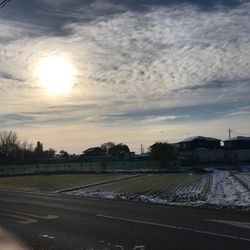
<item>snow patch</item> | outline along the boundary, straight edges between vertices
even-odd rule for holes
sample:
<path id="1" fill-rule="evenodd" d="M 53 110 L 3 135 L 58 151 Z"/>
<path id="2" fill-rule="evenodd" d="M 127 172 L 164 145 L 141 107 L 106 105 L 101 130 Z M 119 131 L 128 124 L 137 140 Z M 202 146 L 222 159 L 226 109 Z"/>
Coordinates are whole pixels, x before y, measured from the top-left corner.
<path id="1" fill-rule="evenodd" d="M 72 195 L 76 195 L 86 197 L 95 197 L 99 198 L 114 199 L 118 198 L 119 195 L 117 193 L 113 192 L 101 192 L 97 191 L 85 190 L 80 189 L 78 190 L 67 192 L 67 194 Z"/>
<path id="2" fill-rule="evenodd" d="M 228 171 L 217 171 L 212 174 L 213 183 L 211 189 L 210 188 L 205 192 L 209 192 L 207 200 L 203 200 L 204 196 L 200 196 L 206 185 L 206 177 L 202 178 L 200 181 L 195 183 L 191 185 L 186 185 L 178 187 L 173 192 L 165 194 L 152 195 L 142 194 L 141 195 L 130 193 L 120 193 L 109 191 L 101 191 L 96 187 L 81 189 L 76 190 L 67 192 L 66 193 L 70 195 L 77 195 L 82 196 L 103 198 L 110 199 L 120 199 L 134 201 L 139 201 L 155 203 L 160 204 L 177 205 L 200 206 L 232 207 L 250 208 L 250 191 L 246 188 L 239 182 L 235 176 Z M 249 181 L 248 176 L 249 178 L 249 173 L 241 173 L 240 176 L 245 181 Z M 239 177 L 239 173 L 237 176 Z"/>
<path id="3" fill-rule="evenodd" d="M 207 203 L 210 204 L 222 206 L 250 206 L 250 192 L 245 188 L 227 171 L 223 172 L 215 172 L 213 175 L 213 183 L 210 196 L 208 198 Z"/>
<path id="4" fill-rule="evenodd" d="M 245 187 L 249 189 L 247 190 L 250 190 L 250 173 L 241 173 L 236 175 Z"/>

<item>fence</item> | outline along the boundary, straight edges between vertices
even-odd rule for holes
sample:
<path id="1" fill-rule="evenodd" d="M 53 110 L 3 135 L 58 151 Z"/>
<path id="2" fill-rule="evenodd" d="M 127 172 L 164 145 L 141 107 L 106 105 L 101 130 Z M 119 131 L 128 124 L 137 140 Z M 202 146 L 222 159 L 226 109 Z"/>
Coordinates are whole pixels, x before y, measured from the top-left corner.
<path id="1" fill-rule="evenodd" d="M 50 173 L 76 172 L 102 172 L 116 170 L 129 170 L 158 169 L 162 167 L 161 163 L 156 161 L 134 161 L 122 162 L 117 162 L 71 162 L 49 163 L 23 164 L 18 164 L 4 165 L 0 166 L 0 176 L 15 175 L 29 174 Z"/>

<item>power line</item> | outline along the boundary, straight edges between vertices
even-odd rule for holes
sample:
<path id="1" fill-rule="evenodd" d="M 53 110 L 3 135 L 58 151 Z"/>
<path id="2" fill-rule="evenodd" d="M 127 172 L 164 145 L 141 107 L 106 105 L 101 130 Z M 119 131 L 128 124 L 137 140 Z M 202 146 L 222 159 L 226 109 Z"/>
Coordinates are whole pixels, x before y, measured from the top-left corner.
<path id="1" fill-rule="evenodd" d="M 0 4 L 0 9 L 4 7 L 9 1 L 12 1 L 10 0 L 3 0 Z"/>

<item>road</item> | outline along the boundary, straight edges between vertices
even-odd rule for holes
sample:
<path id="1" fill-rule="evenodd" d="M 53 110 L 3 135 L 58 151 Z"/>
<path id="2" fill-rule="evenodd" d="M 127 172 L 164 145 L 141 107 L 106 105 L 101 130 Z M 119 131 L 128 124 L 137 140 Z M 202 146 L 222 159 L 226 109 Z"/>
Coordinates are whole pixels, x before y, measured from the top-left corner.
<path id="1" fill-rule="evenodd" d="M 250 212 L 245 212 L 228 211 L 194 208 L 164 206 L 158 205 L 113 200 L 95 199 L 75 197 L 70 197 L 63 195 L 54 195 L 38 194 L 13 191 L 0 190 L 0 225 L 19 238 L 34 249 L 68 249 L 72 250 L 83 249 L 93 250 L 124 249 L 154 250 L 163 249 L 207 249 L 211 250 L 234 249 L 250 249 Z"/>

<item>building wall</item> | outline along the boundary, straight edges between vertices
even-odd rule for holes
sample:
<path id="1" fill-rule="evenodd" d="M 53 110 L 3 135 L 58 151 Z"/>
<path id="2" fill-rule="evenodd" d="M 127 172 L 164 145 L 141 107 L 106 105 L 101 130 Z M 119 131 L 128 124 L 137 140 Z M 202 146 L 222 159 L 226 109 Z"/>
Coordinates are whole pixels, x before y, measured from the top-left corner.
<path id="1" fill-rule="evenodd" d="M 187 151 L 183 151 L 179 153 L 179 156 L 184 157 L 192 161 L 200 163 L 210 163 L 223 162 L 224 160 L 224 153 L 223 149 L 209 149 L 201 148 L 199 149 L 191 150 Z"/>
<path id="2" fill-rule="evenodd" d="M 195 150 L 194 154 L 196 158 L 199 162 L 206 163 L 210 163 L 223 162 L 224 160 L 224 151 L 221 149 L 198 149 L 196 150 Z"/>
<path id="3" fill-rule="evenodd" d="M 247 150 L 241 149 L 237 150 L 217 149 L 194 149 L 196 150 L 192 150 L 179 152 L 179 157 L 183 157 L 192 162 L 203 163 L 226 163 L 233 164 L 238 162 L 239 163 L 250 162 L 250 149 L 245 149 Z"/>
<path id="4" fill-rule="evenodd" d="M 243 141 L 234 140 L 236 141 L 232 140 L 230 141 L 225 141 L 224 144 L 226 149 L 246 149 L 250 150 L 250 141 L 249 141 L 245 140 L 247 141 L 241 140 Z"/>
<path id="5" fill-rule="evenodd" d="M 185 150 L 187 151 L 196 149 L 200 148 L 204 148 L 211 149 L 220 148 L 220 141 L 209 141 L 200 139 L 196 139 L 198 140 L 195 140 L 187 142 L 180 142 L 180 150 L 185 151 Z"/>
<path id="6" fill-rule="evenodd" d="M 250 149 L 237 149 L 233 150 L 225 150 L 225 161 L 230 162 L 250 162 Z"/>

